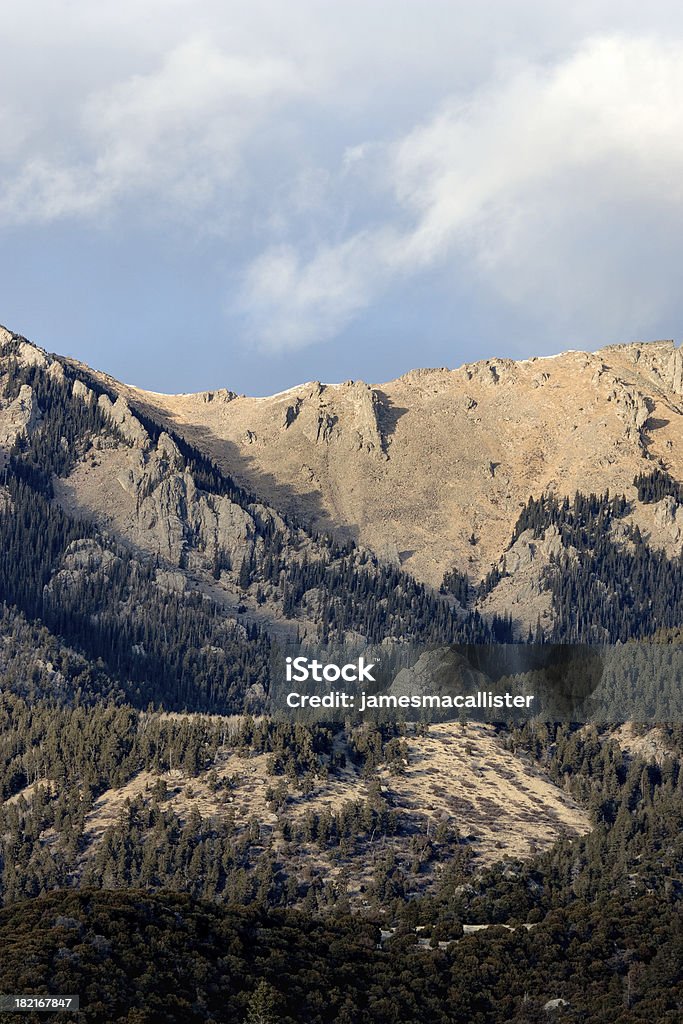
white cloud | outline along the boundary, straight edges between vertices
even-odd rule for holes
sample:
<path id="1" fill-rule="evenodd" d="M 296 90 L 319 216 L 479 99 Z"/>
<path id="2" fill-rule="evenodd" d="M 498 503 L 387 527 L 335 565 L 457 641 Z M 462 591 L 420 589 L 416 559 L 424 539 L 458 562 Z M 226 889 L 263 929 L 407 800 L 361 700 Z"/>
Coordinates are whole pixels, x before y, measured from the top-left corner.
<path id="1" fill-rule="evenodd" d="M 61 153 L 30 155 L 5 179 L 0 205 L 0 218 L 7 222 L 39 222 L 106 212 L 114 201 L 142 195 L 193 210 L 207 206 L 233 177 L 250 139 L 261 125 L 263 118 L 302 90 L 302 75 L 289 62 L 273 57 L 249 58 L 224 52 L 201 36 L 170 50 L 156 70 L 131 76 L 85 97 L 76 114 L 77 160 L 66 161 Z"/>
<path id="2" fill-rule="evenodd" d="M 0 225 L 30 226 L 31 245 L 66 235 L 76 221 L 80 230 L 114 226 L 120 240 L 144 238 L 146 253 L 198 234 L 221 242 L 215 279 L 243 282 L 239 295 L 215 299 L 247 320 L 248 336 L 270 350 L 291 350 L 332 338 L 354 319 L 416 274 L 474 272 L 494 302 L 523 305 L 571 325 L 572 309 L 588 306 L 596 328 L 640 318 L 675 292 L 683 174 L 683 10 L 671 0 L 579 0 L 568 6 L 533 0 L 473 5 L 462 0 L 350 1 L 334 6 L 315 0 L 251 0 L 119 0 L 115 6 L 75 0 L 5 0 L 0 75 Z M 648 265 L 639 265 L 633 249 L 648 244 Z"/>
<path id="3" fill-rule="evenodd" d="M 387 262 L 395 240 L 388 230 L 382 238 L 376 231 L 367 240 L 363 234 L 355 235 L 346 242 L 333 247 L 321 247 L 311 259 L 302 261 L 292 246 L 284 245 L 269 248 L 251 264 L 245 280 L 241 304 L 250 321 L 250 338 L 270 349 L 297 349 L 332 336 L 342 329 L 357 312 L 366 307 L 371 300 L 377 283 L 378 261 L 383 248 Z"/>
<path id="4" fill-rule="evenodd" d="M 335 244 L 323 243 L 307 260 L 290 248 L 285 256 L 269 253 L 255 261 L 247 276 L 245 293 L 261 343 L 273 348 L 294 348 L 334 336 L 359 310 L 375 301 L 390 284 L 458 257 L 475 263 L 481 276 L 508 301 L 537 301 L 542 305 L 593 302 L 582 268 L 571 264 L 582 259 L 617 293 L 625 288 L 617 250 L 609 268 L 590 251 L 601 247 L 602 230 L 610 231 L 610 209 L 628 218 L 628 207 L 652 212 L 683 219 L 683 43 L 652 38 L 636 39 L 614 36 L 587 40 L 573 55 L 554 65 L 524 65 L 469 95 L 443 103 L 438 113 L 383 150 L 386 188 L 394 207 L 382 223 L 356 231 Z M 345 151 L 344 168 L 354 162 L 356 172 L 365 147 Z M 544 226 L 553 227 L 553 237 L 544 239 Z M 628 315 L 629 300 L 621 295 L 621 304 Z M 599 222 L 605 206 L 605 225 Z"/>

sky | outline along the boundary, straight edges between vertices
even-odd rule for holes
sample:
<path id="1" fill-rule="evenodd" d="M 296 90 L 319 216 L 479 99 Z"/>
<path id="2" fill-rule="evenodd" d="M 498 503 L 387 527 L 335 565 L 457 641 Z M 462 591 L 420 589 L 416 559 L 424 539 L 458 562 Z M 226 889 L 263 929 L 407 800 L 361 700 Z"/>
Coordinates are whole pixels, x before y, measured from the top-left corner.
<path id="1" fill-rule="evenodd" d="M 243 394 L 269 394 L 308 380 L 382 382 L 420 366 L 454 366 L 483 357 L 521 358 L 626 341 L 681 337 L 683 306 L 683 9 L 678 3 L 529 0 L 465 3 L 455 0 L 250 0 L 119 0 L 115 5 L 72 0 L 4 0 L 0 16 L 3 44 L 0 83 L 0 322 L 50 351 L 71 355 L 138 387 L 171 393 L 225 387 Z"/>

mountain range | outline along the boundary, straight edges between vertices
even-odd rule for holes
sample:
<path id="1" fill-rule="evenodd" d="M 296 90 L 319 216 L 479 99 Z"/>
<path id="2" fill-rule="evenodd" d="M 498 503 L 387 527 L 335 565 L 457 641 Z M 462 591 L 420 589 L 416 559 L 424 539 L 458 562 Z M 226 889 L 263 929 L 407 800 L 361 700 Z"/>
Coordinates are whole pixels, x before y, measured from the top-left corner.
<path id="1" fill-rule="evenodd" d="M 104 446 L 95 457 L 79 457 L 56 488 L 57 500 L 73 514 L 91 516 L 142 550 L 160 553 L 173 573 L 187 557 L 195 570 L 220 549 L 238 577 L 244 552 L 252 549 L 250 514 L 228 497 L 215 513 L 184 493 L 181 474 L 160 486 L 164 466 L 181 463 L 170 438 L 179 436 L 260 505 L 281 529 L 285 518 L 311 534 L 329 535 L 340 547 L 351 543 L 390 569 L 400 570 L 436 590 L 454 569 L 475 588 L 506 554 L 506 578 L 481 604 L 484 613 L 514 613 L 519 632 L 552 614 L 539 582 L 555 543 L 551 537 L 530 549 L 527 537 L 508 553 L 516 523 L 530 496 L 573 497 L 576 492 L 624 494 L 632 506 L 617 530 L 637 525 L 646 542 L 674 557 L 683 544 L 683 519 L 671 495 L 656 503 L 638 503 L 635 477 L 660 470 L 679 480 L 683 475 L 683 353 L 670 341 L 611 346 L 593 353 L 567 352 L 557 356 L 519 361 L 491 359 L 452 370 L 417 370 L 383 385 L 308 383 L 264 399 L 239 396 L 227 389 L 184 395 L 162 395 L 131 387 L 71 360 L 59 360 L 16 338 L 22 364 L 68 370 L 71 391 L 86 401 L 94 388 L 107 418 L 124 436 L 125 444 Z M 37 423 L 37 404 L 27 389 L 0 412 L 0 430 L 6 444 Z M 224 599 L 238 604 L 239 590 L 227 584 Z"/>
<path id="2" fill-rule="evenodd" d="M 19 936 L 0 973 L 0 988 L 17 991 L 25 958 L 39 962 L 43 986 L 90 993 L 89 1020 L 141 1021 L 133 997 L 154 994 L 154 964 L 143 957 L 131 986 L 131 944 L 119 919 L 135 921 L 135 935 L 161 935 L 166 964 L 170 907 L 190 946 L 174 970 L 188 992 L 168 1020 L 250 1020 L 297 1019 L 281 981 L 295 963 L 308 1022 L 397 1020 L 398 1008 L 381 992 L 331 991 L 329 1007 L 316 1002 L 316 977 L 359 957 L 375 979 L 393 962 L 404 979 L 428 978 L 416 997 L 401 983 L 402 1020 L 544 1021 L 550 1012 L 588 1021 L 675 1020 L 683 995 L 671 969 L 681 942 L 675 918 L 683 891 L 682 730 L 676 722 L 608 724 L 361 721 L 284 722 L 267 716 L 274 653 L 291 643 L 401 645 L 523 643 L 681 642 L 683 596 L 683 353 L 670 342 L 640 343 L 516 362 L 492 359 L 455 369 L 417 370 L 382 385 L 309 383 L 260 399 L 224 390 L 172 396 L 143 391 L 2 329 L 0 341 L 0 890 L 0 933 Z M 473 950 L 478 961 L 522 958 L 526 981 L 511 994 L 492 968 L 492 987 L 461 994 Z M 252 978 L 234 965 L 265 934 L 270 944 Z M 38 938 L 20 926 L 26 902 L 48 922 Z M 567 956 L 576 971 L 593 972 L 590 994 L 561 975 Z M 217 1008 L 216 994 L 235 968 L 231 1012 Z M 663 948 L 633 942 L 649 930 L 656 910 Z M 314 951 L 294 938 L 303 928 L 325 937 Z M 546 951 L 550 973 L 534 971 L 540 951 Z M 105 984 L 109 959 L 126 966 Z M 232 942 L 229 965 L 220 950 L 225 933 Z M 630 683 L 645 696 L 645 678 Z M 655 983 L 669 977 L 666 997 Z"/>

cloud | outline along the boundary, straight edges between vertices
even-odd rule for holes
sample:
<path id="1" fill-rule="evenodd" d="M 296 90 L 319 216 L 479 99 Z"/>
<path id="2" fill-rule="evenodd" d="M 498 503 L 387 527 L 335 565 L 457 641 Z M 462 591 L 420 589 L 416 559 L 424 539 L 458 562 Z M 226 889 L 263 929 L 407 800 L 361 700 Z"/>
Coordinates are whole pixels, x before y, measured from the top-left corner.
<path id="1" fill-rule="evenodd" d="M 41 0 L 5 0 L 3 11 L 3 58 L 0 69 L 2 147 L 0 153 L 0 223 L 40 224 L 80 217 L 92 222 L 139 197 L 161 208 L 171 224 L 168 203 L 176 204 L 179 219 L 187 209 L 201 212 L 205 225 L 222 213 L 217 204 L 234 208 L 246 198 L 256 215 L 275 169 L 305 177 L 333 164 L 344 149 L 352 163 L 361 153 L 357 136 L 363 124 L 382 136 L 404 130 L 445 92 L 489 74 L 498 44 L 503 43 L 513 52 L 530 38 L 523 24 L 530 15 L 541 38 L 559 21 L 538 11 L 537 0 L 517 0 L 513 10 L 498 12 L 496 35 L 491 34 L 489 12 L 473 17 L 469 4 L 444 0 L 404 6 L 399 17 L 389 0 L 350 0 L 336 11 L 314 0 L 284 6 L 279 0 L 255 0 L 247 6 L 232 0 L 120 0 L 115 6 Z M 231 198 L 224 191 L 241 172 L 240 191 Z M 571 19 L 580 22 L 583 0 L 578 0 Z M 593 0 L 591 10 L 606 4 Z M 551 31 L 568 33 L 569 25 Z"/>
<path id="2" fill-rule="evenodd" d="M 360 339 L 365 310 L 379 316 L 416 281 L 424 312 L 425 337 L 439 316 L 447 342 L 451 292 L 470 302 L 469 323 L 505 330 L 511 306 L 530 327 L 529 343 L 590 323 L 597 337 L 648 329 L 655 312 L 675 315 L 682 244 L 683 12 L 673 0 L 579 0 L 562 8 L 533 0 L 473 5 L 457 0 L 404 4 L 350 0 L 337 7 L 310 0 L 288 5 L 278 0 L 120 0 L 114 7 L 69 0 L 5 0 L 0 87 L 0 232 L 20 241 L 27 255 L 26 288 L 34 287 L 32 272 L 49 249 L 57 261 L 70 252 L 68 273 L 77 279 L 97 248 L 102 292 L 126 286 L 111 268 L 111 238 L 145 281 L 153 263 L 182 266 L 183 287 L 202 324 L 222 318 L 228 347 L 241 329 L 262 351 L 289 352 L 333 339 L 356 322 Z"/>
<path id="3" fill-rule="evenodd" d="M 205 208 L 234 177 L 249 142 L 267 114 L 302 91 L 302 75 L 285 59 L 266 56 L 255 58 L 227 53 L 205 38 L 199 36 L 171 49 L 153 71 L 135 74 L 86 96 L 76 112 L 77 159 L 65 160 L 62 153 L 29 155 L 5 178 L 0 205 L 0 220 L 13 223 L 46 222 L 69 217 L 89 217 L 108 211 L 114 203 L 142 195 L 155 202 L 176 203 L 176 213 Z"/>
<path id="4" fill-rule="evenodd" d="M 509 301 L 538 301 L 541 309 L 559 303 L 567 307 L 593 300 L 580 264 L 582 259 L 606 279 L 617 303 L 626 270 L 619 251 L 611 252 L 611 264 L 594 256 L 596 247 L 610 252 L 609 233 L 636 207 L 641 231 L 644 212 L 655 225 L 662 216 L 683 220 L 683 43 L 661 39 L 614 36 L 588 39 L 570 56 L 554 64 L 523 63 L 468 95 L 445 101 L 429 119 L 381 149 L 388 215 L 334 243 L 323 242 L 306 258 L 293 247 L 267 252 L 256 259 L 246 274 L 243 301 L 252 311 L 253 333 L 270 349 L 291 349 L 331 338 L 364 308 L 407 277 L 466 260 L 489 286 Z M 344 153 L 340 176 L 353 164 L 356 180 L 367 145 L 358 145 Z"/>
<path id="5" fill-rule="evenodd" d="M 272 350 L 296 349 L 330 337 L 342 330 L 355 314 L 367 306 L 372 299 L 377 284 L 378 266 L 383 260 L 382 250 L 387 263 L 396 240 L 388 230 L 383 238 L 375 231 L 367 240 L 363 234 L 357 234 L 341 245 L 319 248 L 313 257 L 304 262 L 291 245 L 273 246 L 260 255 L 249 267 L 242 292 L 241 307 L 249 322 L 249 335 L 252 340 Z"/>

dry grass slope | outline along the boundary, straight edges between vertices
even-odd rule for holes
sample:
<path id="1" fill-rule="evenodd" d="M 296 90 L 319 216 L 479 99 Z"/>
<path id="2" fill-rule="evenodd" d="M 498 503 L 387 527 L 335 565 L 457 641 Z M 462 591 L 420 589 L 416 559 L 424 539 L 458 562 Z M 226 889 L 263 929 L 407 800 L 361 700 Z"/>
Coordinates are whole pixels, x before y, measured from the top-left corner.
<path id="1" fill-rule="evenodd" d="M 433 726 L 425 737 L 408 737 L 409 759 L 402 775 L 384 769 L 364 779 L 351 767 L 331 774 L 327 780 L 319 780 L 306 796 L 289 783 L 286 819 L 294 825 L 309 811 L 337 810 L 347 801 L 367 799 L 372 782 L 380 781 L 384 797 L 399 817 L 398 835 L 380 839 L 354 857 L 330 856 L 312 844 L 303 844 L 297 853 L 298 870 L 318 873 L 328 882 L 344 872 L 352 895 L 358 900 L 369 883 L 376 864 L 392 849 L 400 860 L 409 857 L 410 838 L 416 835 L 434 836 L 439 823 L 454 824 L 473 850 L 475 867 L 486 867 L 505 857 L 525 858 L 548 847 L 561 835 L 584 835 L 591 827 L 586 813 L 527 760 L 518 757 L 503 748 L 490 726 L 449 724 Z M 219 780 L 230 780 L 230 789 L 213 790 L 205 775 L 190 779 L 174 769 L 159 776 L 144 770 L 123 787 L 107 791 L 97 801 L 86 822 L 87 857 L 93 854 L 108 828 L 115 825 L 128 800 L 151 800 L 151 790 L 160 778 L 166 783 L 168 796 L 164 804 L 184 821 L 195 807 L 205 819 L 223 819 L 230 815 L 241 833 L 254 819 L 260 824 L 264 842 L 277 832 L 278 816 L 266 799 L 267 789 L 281 780 L 267 773 L 268 755 L 241 756 L 225 749 L 218 754 L 215 767 Z M 420 875 L 420 886 L 429 888 L 445 865 L 436 860 Z M 278 837 L 274 850 L 284 857 L 283 842 Z"/>

